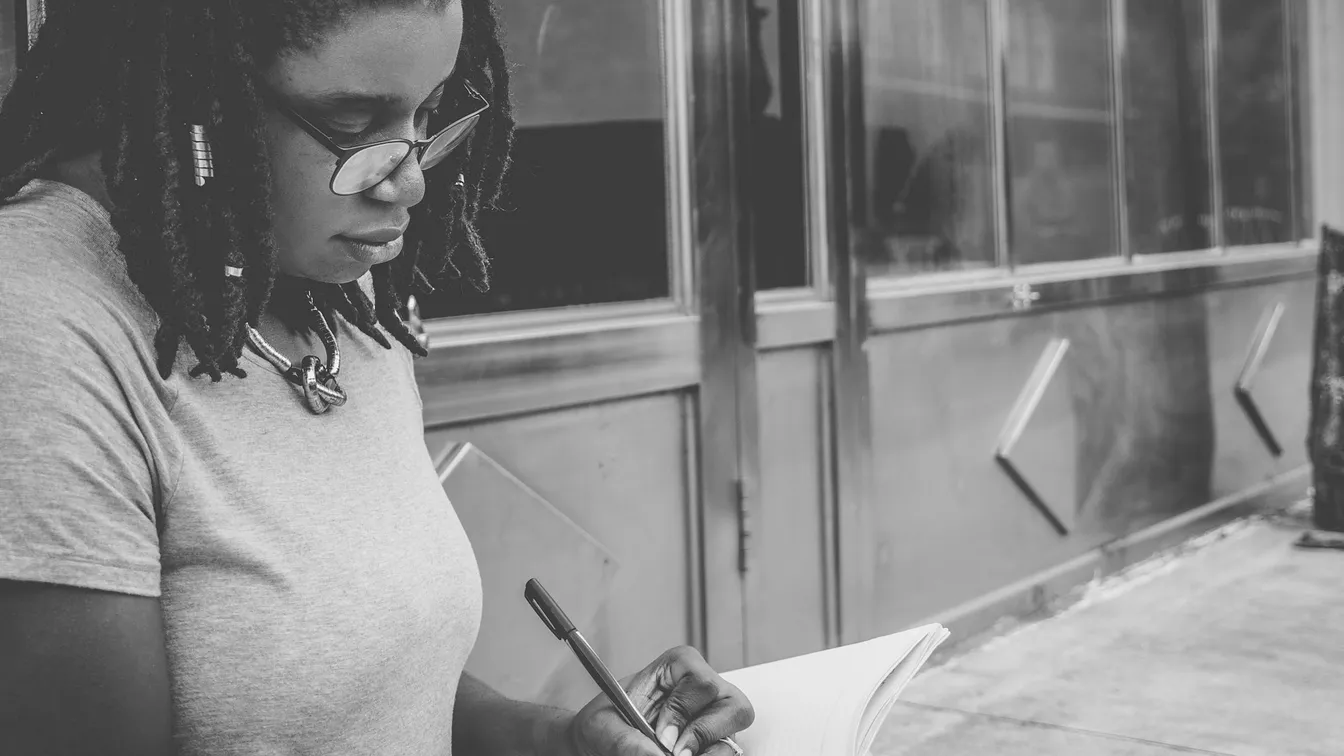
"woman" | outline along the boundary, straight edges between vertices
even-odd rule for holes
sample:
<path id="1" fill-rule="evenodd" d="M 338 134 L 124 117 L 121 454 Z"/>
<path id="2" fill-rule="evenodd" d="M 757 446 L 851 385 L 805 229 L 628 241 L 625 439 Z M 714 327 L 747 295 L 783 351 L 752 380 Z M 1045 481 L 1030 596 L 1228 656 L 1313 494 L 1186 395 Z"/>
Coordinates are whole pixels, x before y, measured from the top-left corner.
<path id="1" fill-rule="evenodd" d="M 425 446 L 410 354 L 422 349 L 397 316 L 410 292 L 442 273 L 486 284 L 485 255 L 472 228 L 478 207 L 498 194 L 510 138 L 506 65 L 489 0 L 104 0 L 56 3 L 0 116 L 0 407 L 0 752 L 30 754 L 657 754 L 600 696 L 577 714 L 506 700 L 461 671 L 476 634 L 482 596 L 472 550 L 434 474 Z M 751 723 L 751 705 L 692 649 L 662 655 L 624 683 L 674 753 L 734 754 L 726 738 Z"/>

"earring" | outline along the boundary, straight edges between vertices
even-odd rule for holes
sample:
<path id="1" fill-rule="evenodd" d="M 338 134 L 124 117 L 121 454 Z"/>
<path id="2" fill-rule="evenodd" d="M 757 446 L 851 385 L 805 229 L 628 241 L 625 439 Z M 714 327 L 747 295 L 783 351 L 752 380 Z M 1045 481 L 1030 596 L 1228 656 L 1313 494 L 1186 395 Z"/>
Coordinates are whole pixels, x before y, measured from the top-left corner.
<path id="1" fill-rule="evenodd" d="M 465 178 L 463 173 L 459 173 L 456 179 L 455 186 L 457 188 L 465 188 Z"/>
<path id="2" fill-rule="evenodd" d="M 193 124 L 190 128 L 195 179 L 197 186 L 204 186 L 207 179 L 214 176 L 213 156 L 211 147 L 204 126 Z"/>

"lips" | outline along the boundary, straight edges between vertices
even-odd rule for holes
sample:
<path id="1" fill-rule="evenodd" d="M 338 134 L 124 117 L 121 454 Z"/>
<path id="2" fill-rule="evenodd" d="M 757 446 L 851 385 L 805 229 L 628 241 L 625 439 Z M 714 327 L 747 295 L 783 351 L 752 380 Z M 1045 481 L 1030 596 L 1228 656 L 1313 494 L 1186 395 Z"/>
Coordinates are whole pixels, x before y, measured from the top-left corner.
<path id="1" fill-rule="evenodd" d="M 385 227 L 361 232 L 341 235 L 346 239 L 369 244 L 385 244 L 400 238 L 404 233 L 405 227 Z"/>

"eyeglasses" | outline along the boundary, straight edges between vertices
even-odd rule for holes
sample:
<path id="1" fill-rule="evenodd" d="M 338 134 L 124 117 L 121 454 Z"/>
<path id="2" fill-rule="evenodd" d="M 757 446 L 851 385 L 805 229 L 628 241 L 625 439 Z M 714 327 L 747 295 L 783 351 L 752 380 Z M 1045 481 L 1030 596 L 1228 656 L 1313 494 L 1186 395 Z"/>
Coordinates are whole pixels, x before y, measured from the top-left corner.
<path id="1" fill-rule="evenodd" d="M 341 196 L 359 194 L 378 184 L 396 171 L 413 150 L 417 153 L 417 159 L 422 170 L 426 170 L 441 162 L 466 140 L 489 106 L 489 102 L 468 82 L 462 83 L 475 109 L 424 140 L 391 139 L 350 147 L 342 147 L 315 125 L 289 106 L 276 100 L 276 107 L 316 140 L 338 157 L 330 183 L 331 192 Z"/>

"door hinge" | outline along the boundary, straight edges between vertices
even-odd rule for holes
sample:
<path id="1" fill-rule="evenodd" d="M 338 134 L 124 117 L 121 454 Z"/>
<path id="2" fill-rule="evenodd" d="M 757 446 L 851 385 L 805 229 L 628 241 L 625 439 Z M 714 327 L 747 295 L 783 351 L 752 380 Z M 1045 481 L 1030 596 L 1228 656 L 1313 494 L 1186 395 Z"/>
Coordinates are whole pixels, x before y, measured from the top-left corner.
<path id="1" fill-rule="evenodd" d="M 736 479 L 734 483 L 739 530 L 738 537 L 738 562 L 739 572 L 744 574 L 748 571 L 749 565 L 751 530 L 751 524 L 745 485 L 741 479 Z"/>

